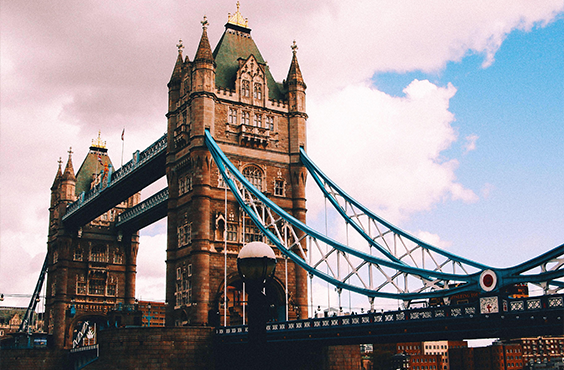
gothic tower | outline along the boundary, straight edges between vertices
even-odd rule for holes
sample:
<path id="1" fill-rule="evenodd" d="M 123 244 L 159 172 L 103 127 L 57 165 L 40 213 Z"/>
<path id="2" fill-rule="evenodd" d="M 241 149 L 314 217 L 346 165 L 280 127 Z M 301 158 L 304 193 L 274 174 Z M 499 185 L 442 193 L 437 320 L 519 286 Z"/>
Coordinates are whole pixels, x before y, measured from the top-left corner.
<path id="1" fill-rule="evenodd" d="M 187 325 L 220 324 L 227 316 L 227 324 L 239 324 L 243 322 L 245 300 L 236 267 L 236 258 L 244 243 L 256 240 L 268 242 L 240 209 L 234 197 L 226 192 L 223 180 L 204 143 L 204 133 L 207 128 L 229 158 L 251 183 L 288 212 L 304 223 L 306 215 L 305 192 L 306 172 L 299 159 L 299 148 L 306 146 L 305 84 L 298 63 L 295 42 L 287 79 L 281 83 L 274 80 L 268 66 L 252 38 L 248 24 L 237 8 L 235 15 L 229 15 L 225 31 L 212 53 L 207 33 L 208 22 L 204 16 L 202 35 L 193 62 L 183 55 L 182 41 L 178 46 L 179 54 L 169 83 L 168 140 L 166 172 L 169 187 L 166 295 L 167 304 L 167 325 Z M 274 281 L 267 288 L 267 295 L 271 296 L 272 318 L 285 319 L 286 289 L 288 293 L 289 318 L 307 317 L 307 277 L 305 272 L 289 261 L 287 265 L 277 250 L 279 261 Z M 227 292 L 224 291 L 224 257 L 227 261 Z M 288 272 L 288 285 L 284 282 Z M 227 293 L 227 306 L 223 304 Z"/>
<path id="2" fill-rule="evenodd" d="M 91 326 L 107 325 L 110 321 L 110 313 L 119 311 L 118 307 L 134 303 L 136 258 L 138 246 L 138 233 L 123 235 L 116 230 L 115 223 L 118 214 L 139 202 L 139 194 L 135 195 L 85 225 L 66 225 L 62 222 L 67 206 L 76 200 L 81 194 L 101 185 L 109 174 L 112 164 L 103 141 L 99 137 L 93 141 L 88 153 L 76 175 L 73 166 L 71 149 L 64 172 L 61 168 L 61 161 L 51 189 L 51 197 L 48 239 L 48 251 L 49 257 L 46 300 L 46 325 L 57 347 L 72 347 L 76 328 L 88 321 Z"/>

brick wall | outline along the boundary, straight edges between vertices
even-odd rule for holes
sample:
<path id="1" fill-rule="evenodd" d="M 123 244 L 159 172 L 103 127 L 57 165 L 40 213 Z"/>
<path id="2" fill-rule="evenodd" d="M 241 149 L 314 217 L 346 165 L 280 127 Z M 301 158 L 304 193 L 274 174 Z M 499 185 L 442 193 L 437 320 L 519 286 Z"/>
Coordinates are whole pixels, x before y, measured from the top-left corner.
<path id="1" fill-rule="evenodd" d="M 143 327 L 100 331 L 98 335 L 98 339 L 100 346 L 100 358 L 85 368 L 88 370 L 102 370 L 165 369 L 169 370 L 182 369 L 214 369 L 214 363 L 212 353 L 212 328 L 208 327 Z"/>
<path id="2" fill-rule="evenodd" d="M 4 349 L 0 349 L 0 370 L 38 370 L 69 369 L 70 367 L 68 361 L 68 351 L 57 349 L 49 349 L 45 348 L 37 349 Z"/>

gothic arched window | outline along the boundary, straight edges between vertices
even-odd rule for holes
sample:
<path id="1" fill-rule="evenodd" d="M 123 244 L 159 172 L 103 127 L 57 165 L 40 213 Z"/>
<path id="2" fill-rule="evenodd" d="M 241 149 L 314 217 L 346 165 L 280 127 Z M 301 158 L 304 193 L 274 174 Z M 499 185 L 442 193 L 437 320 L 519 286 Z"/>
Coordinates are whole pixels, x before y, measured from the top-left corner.
<path id="1" fill-rule="evenodd" d="M 248 181 L 260 191 L 262 191 L 263 175 L 262 171 L 257 167 L 255 166 L 248 166 L 243 170 L 243 174 Z"/>
<path id="2" fill-rule="evenodd" d="M 242 96 L 247 97 L 251 96 L 250 95 L 250 82 L 246 80 L 243 80 L 242 83 Z"/>
<path id="3" fill-rule="evenodd" d="M 254 86 L 254 91 L 253 95 L 255 99 L 262 99 L 262 84 L 258 83 L 255 83 Z"/>

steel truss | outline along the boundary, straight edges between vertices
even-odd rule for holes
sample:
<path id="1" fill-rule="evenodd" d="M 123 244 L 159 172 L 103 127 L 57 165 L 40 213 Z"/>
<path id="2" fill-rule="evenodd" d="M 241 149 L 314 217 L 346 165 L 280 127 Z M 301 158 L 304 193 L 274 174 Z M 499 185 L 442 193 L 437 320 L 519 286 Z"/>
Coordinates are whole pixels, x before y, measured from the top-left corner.
<path id="1" fill-rule="evenodd" d="M 507 269 L 497 269 L 456 256 L 425 243 L 397 228 L 378 217 L 348 196 L 333 183 L 302 153 L 302 161 L 320 186 L 325 196 L 350 225 L 369 243 L 365 251 L 349 247 L 309 227 L 293 217 L 253 186 L 228 159 L 206 129 L 206 144 L 226 183 L 244 211 L 267 238 L 270 243 L 310 274 L 330 283 L 340 291 L 344 289 L 372 298 L 377 297 L 398 299 L 406 301 L 439 297 L 466 291 L 499 291 L 501 287 L 516 283 L 535 283 L 543 287 L 545 293 L 554 293 L 562 289 L 564 272 L 564 244 L 526 263 Z"/>

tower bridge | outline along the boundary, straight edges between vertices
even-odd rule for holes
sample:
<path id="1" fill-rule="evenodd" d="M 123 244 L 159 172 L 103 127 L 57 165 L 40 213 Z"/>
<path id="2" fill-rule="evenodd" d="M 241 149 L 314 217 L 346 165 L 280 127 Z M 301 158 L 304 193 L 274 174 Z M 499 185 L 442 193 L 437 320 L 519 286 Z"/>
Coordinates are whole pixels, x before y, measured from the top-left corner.
<path id="1" fill-rule="evenodd" d="M 166 297 L 166 327 L 193 327 L 194 332 L 214 327 L 219 342 L 241 342 L 246 330 L 245 288 L 236 271 L 236 256 L 245 243 L 261 240 L 275 248 L 280 267 L 265 289 L 272 308 L 269 335 L 272 341 L 304 341 L 330 338 L 329 342 L 379 341 L 378 336 L 399 332 L 398 338 L 448 335 L 444 327 L 459 327 L 464 336 L 486 335 L 494 322 L 500 333 L 509 333 L 516 324 L 540 334 L 562 332 L 562 293 L 564 286 L 564 244 L 512 268 L 496 268 L 449 253 L 422 241 L 391 224 L 348 195 L 316 166 L 307 154 L 306 125 L 306 85 L 300 69 L 294 42 L 287 78 L 277 83 L 251 36 L 251 31 L 239 10 L 228 18 L 224 33 L 213 51 L 207 36 L 207 18 L 202 23 L 202 32 L 194 59 L 184 56 L 182 41 L 168 86 L 167 133 L 116 171 L 99 137 L 75 175 L 71 151 L 64 171 L 60 163 L 51 191 L 48 250 L 29 313 L 47 275 L 46 327 L 55 348 L 72 349 L 76 331 L 86 323 L 101 330 L 137 324 L 136 312 L 124 309 L 135 305 L 136 258 L 139 245 L 138 230 L 167 216 Z M 313 319 L 307 292 L 313 278 L 325 280 L 339 291 L 349 290 L 367 298 L 373 310 L 365 315 L 334 318 Z M 305 182 L 310 177 L 347 227 L 361 238 L 363 245 L 353 246 L 333 239 L 306 224 Z M 373 303 L 376 297 L 406 301 L 425 299 L 448 303 L 451 296 L 467 292 L 479 292 L 487 297 L 498 297 L 496 315 L 481 315 L 475 306 L 472 314 L 453 306 L 375 314 Z M 507 299 L 507 288 L 532 284 L 542 287 L 544 305 L 521 311 Z M 165 175 L 169 186 L 140 203 L 140 191 Z M 26 319 L 20 331 L 26 332 Z"/>

